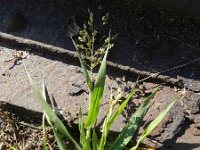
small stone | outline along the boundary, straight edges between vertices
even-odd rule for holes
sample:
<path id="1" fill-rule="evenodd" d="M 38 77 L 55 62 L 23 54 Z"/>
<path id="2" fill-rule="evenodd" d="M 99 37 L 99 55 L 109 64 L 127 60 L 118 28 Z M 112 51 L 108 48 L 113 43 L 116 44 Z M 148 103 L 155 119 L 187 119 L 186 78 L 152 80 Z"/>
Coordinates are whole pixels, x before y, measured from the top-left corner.
<path id="1" fill-rule="evenodd" d="M 186 104 L 186 109 L 187 109 L 189 110 L 191 114 L 195 114 L 195 115 L 199 113 L 200 109 L 200 95 L 199 95 L 196 93 L 189 91 L 191 92 L 187 92 L 185 95 L 184 100 L 183 99 L 185 106 Z"/>
<path id="2" fill-rule="evenodd" d="M 195 126 L 196 128 L 200 129 L 200 123 L 196 123 Z"/>
<path id="3" fill-rule="evenodd" d="M 52 134 L 48 134 L 48 137 L 49 141 L 54 141 L 55 139 L 53 135 Z"/>
<path id="4" fill-rule="evenodd" d="M 143 85 L 143 89 L 145 93 L 152 93 L 158 85 L 157 84 L 145 82 Z"/>
<path id="5" fill-rule="evenodd" d="M 195 129 L 194 134 L 192 135 L 196 136 L 200 136 L 200 129 Z"/>
<path id="6" fill-rule="evenodd" d="M 148 148 L 149 146 L 149 150 L 150 148 L 154 149 L 158 149 L 157 148 L 162 146 L 163 145 L 155 141 L 150 140 L 152 139 L 145 138 L 143 142 Z"/>
<path id="7" fill-rule="evenodd" d="M 196 114 L 194 117 L 194 120 L 195 124 L 200 124 L 200 114 Z"/>
<path id="8" fill-rule="evenodd" d="M 84 91 L 85 93 L 85 91 L 82 86 L 83 85 L 72 84 L 71 88 L 68 90 L 68 94 L 71 96 L 76 96 L 81 95 Z"/>

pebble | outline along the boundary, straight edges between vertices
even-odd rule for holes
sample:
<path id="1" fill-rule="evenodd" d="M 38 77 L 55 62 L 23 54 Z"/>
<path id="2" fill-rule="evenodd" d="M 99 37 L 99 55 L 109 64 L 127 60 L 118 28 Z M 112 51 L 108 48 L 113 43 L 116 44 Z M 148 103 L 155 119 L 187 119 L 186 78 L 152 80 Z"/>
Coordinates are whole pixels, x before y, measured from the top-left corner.
<path id="1" fill-rule="evenodd" d="M 196 136 L 200 136 L 200 130 L 198 129 L 196 129 L 193 135 Z"/>

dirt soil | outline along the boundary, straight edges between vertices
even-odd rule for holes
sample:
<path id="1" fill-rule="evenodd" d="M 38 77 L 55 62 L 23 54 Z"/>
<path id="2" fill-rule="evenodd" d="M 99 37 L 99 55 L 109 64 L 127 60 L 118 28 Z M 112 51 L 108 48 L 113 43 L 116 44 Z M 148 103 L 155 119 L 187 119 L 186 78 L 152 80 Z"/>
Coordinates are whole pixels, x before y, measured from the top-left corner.
<path id="1" fill-rule="evenodd" d="M 109 55 L 109 60 L 120 65 L 129 66 L 136 69 L 153 73 L 161 72 L 161 74 L 179 80 L 183 83 L 182 86 L 164 84 L 162 89 L 158 93 L 151 105 L 144 122 L 144 126 L 150 122 L 167 104 L 176 94 L 185 93 L 184 97 L 178 102 L 158 128 L 149 136 L 148 144 L 154 146 L 160 146 L 160 149 L 200 149 L 200 82 L 200 66 L 199 62 L 200 58 L 200 32 L 198 29 L 200 22 L 199 18 L 183 16 L 179 14 L 166 10 L 150 7 L 146 7 L 133 1 L 113 1 L 115 0 L 97 2 L 85 1 L 80 1 L 44 0 L 40 2 L 19 0 L 18 1 L 6 0 L 2 0 L 0 3 L 1 8 L 0 13 L 0 31 L 21 37 L 60 47 L 68 50 L 75 51 L 70 39 L 66 34 L 71 26 L 73 30 L 76 34 L 76 26 L 81 26 L 88 16 L 87 11 L 89 7 L 94 12 L 95 20 L 99 20 L 105 13 L 109 12 L 110 17 L 107 28 L 99 25 L 99 35 L 107 34 L 110 27 L 113 33 L 119 34 L 114 41 L 115 45 Z M 71 103 L 78 98 L 85 99 L 86 93 L 84 83 L 80 69 L 77 64 L 67 59 L 65 60 L 56 55 L 52 55 L 47 51 L 45 54 L 37 52 L 33 49 L 29 49 L 21 44 L 13 44 L 2 40 L 0 41 L 1 47 L 0 51 L 1 63 L 1 86 L 0 91 L 1 100 L 7 103 L 9 110 L 18 108 L 17 114 L 23 109 L 23 113 L 26 112 L 34 111 L 33 116 L 41 116 L 41 110 L 37 104 L 31 103 L 24 103 L 23 99 L 30 98 L 30 101 L 35 101 L 27 84 L 22 85 L 18 89 L 19 83 L 24 83 L 25 78 L 25 74 L 22 70 L 23 66 L 15 60 L 11 60 L 14 56 L 15 50 L 19 50 L 26 51 L 31 54 L 29 59 L 24 58 L 29 68 L 36 68 L 31 72 L 38 85 L 40 83 L 39 79 L 45 78 L 51 89 L 57 98 L 61 98 L 60 102 L 60 106 L 65 106 L 65 97 L 69 97 Z M 134 97 L 136 100 L 131 101 L 122 118 L 123 124 L 129 116 L 141 102 L 142 99 L 151 93 L 156 86 L 162 82 L 149 80 L 140 84 L 138 88 L 141 92 Z M 130 84 L 134 82 L 136 78 L 128 74 L 122 74 L 111 69 L 109 69 L 108 74 L 109 88 L 111 82 L 116 84 L 118 79 L 125 75 L 127 79 L 123 84 Z M 8 122 L 0 118 L 1 133 L 8 132 L 3 126 Z M 81 102 L 77 101 L 76 104 L 81 103 L 86 106 L 88 101 Z M 123 127 L 115 126 L 112 131 L 117 132 L 115 129 L 120 129 Z M 41 136 L 38 131 L 35 136 L 41 140 Z M 74 113 L 70 119 L 70 121 L 75 119 L 76 114 Z M 1 142 L 10 141 L 4 137 Z M 65 86 L 64 91 L 56 87 L 61 87 Z M 76 110 L 68 105 L 68 110 L 72 109 Z M 13 27 L 13 23 L 19 25 Z M 16 102 L 17 97 L 20 103 Z M 15 121 L 16 118 L 9 118 Z M 108 91 L 105 96 L 109 96 Z M 21 132 L 25 132 L 23 127 Z M 34 141 L 34 137 L 29 137 Z M 39 115 L 34 112 L 40 112 Z M 97 21 L 96 26 L 100 23 Z M 76 84 L 77 80 L 81 81 Z M 27 93 L 23 95 L 25 90 Z M 17 139 L 10 139 L 12 141 Z"/>

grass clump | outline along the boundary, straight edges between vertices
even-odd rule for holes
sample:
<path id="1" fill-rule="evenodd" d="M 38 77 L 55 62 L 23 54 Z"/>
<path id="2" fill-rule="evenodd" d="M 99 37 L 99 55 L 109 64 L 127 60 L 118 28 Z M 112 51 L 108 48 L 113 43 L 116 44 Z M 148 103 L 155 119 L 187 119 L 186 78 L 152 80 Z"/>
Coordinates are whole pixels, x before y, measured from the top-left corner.
<path id="1" fill-rule="evenodd" d="M 133 89 L 125 100 L 118 106 L 119 102 L 122 97 L 122 93 L 120 93 L 114 98 L 110 98 L 108 108 L 102 127 L 101 136 L 97 135 L 97 130 L 96 124 L 103 95 L 104 91 L 105 82 L 106 76 L 106 62 L 109 51 L 113 46 L 112 42 L 111 31 L 109 34 L 104 40 L 104 42 L 100 48 L 95 49 L 96 37 L 98 33 L 94 26 L 93 15 L 91 12 L 88 23 L 83 25 L 83 29 L 80 30 L 78 37 L 76 40 L 71 36 L 72 41 L 76 49 L 78 56 L 85 78 L 89 92 L 88 96 L 89 98 L 89 104 L 88 111 L 85 121 L 83 118 L 82 109 L 80 106 L 79 113 L 79 128 L 80 136 L 79 141 L 75 140 L 51 107 L 48 102 L 50 100 L 48 92 L 45 86 L 43 86 L 45 90 L 41 93 L 36 86 L 27 71 L 28 76 L 32 89 L 36 96 L 36 97 L 44 112 L 43 119 L 43 126 L 44 140 L 43 149 L 47 149 L 45 141 L 46 140 L 45 133 L 45 119 L 52 128 L 55 138 L 59 147 L 59 149 L 63 150 L 67 149 L 63 141 L 66 139 L 73 143 L 76 149 L 81 150 L 105 150 L 103 149 L 114 150 L 125 149 L 127 145 L 136 133 L 144 116 L 147 111 L 149 102 L 151 101 L 156 93 L 159 89 L 159 87 L 149 96 L 148 96 L 134 114 L 130 117 L 129 121 L 115 140 L 110 143 L 107 142 L 107 138 L 111 127 L 114 122 L 122 112 L 127 105 L 129 101 L 134 94 L 135 90 L 133 87 Z M 174 99 L 163 112 L 162 111 L 156 119 L 152 121 L 139 138 L 136 145 L 130 149 L 132 150 L 136 150 L 145 137 L 147 137 L 150 133 L 161 121 L 165 116 L 170 109 L 174 105 L 175 101 Z M 95 76 L 93 71 L 96 66 L 100 66 L 98 72 L 97 76 Z M 101 20 L 106 21 L 105 16 Z"/>

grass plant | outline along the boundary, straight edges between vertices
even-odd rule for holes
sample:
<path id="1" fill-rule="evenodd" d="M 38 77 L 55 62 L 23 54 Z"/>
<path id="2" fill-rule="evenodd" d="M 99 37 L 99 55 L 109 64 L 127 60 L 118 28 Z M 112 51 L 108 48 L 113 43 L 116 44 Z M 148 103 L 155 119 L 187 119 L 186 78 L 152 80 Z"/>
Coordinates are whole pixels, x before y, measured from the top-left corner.
<path id="1" fill-rule="evenodd" d="M 104 42 L 100 48 L 96 48 L 95 41 L 96 43 L 96 36 L 98 33 L 94 26 L 93 14 L 91 12 L 88 23 L 83 25 L 83 29 L 79 30 L 79 34 L 77 39 L 75 39 L 71 36 L 72 41 L 76 49 L 85 79 L 87 83 L 89 103 L 88 112 L 86 118 L 87 119 L 83 119 L 83 115 L 81 106 L 79 109 L 79 128 L 80 136 L 79 141 L 76 141 L 74 137 L 70 133 L 63 123 L 58 117 L 54 111 L 52 106 L 47 102 L 51 99 L 44 85 L 44 91 L 40 92 L 37 87 L 34 83 L 29 74 L 27 70 L 26 70 L 30 84 L 38 102 L 41 106 L 44 112 L 43 119 L 43 126 L 44 140 L 43 149 L 46 150 L 47 148 L 45 140 L 46 140 L 45 129 L 45 119 L 52 128 L 54 135 L 58 145 L 59 149 L 63 150 L 67 149 L 66 145 L 64 144 L 63 140 L 68 140 L 75 145 L 75 149 L 82 150 L 116 150 L 125 149 L 127 145 L 135 134 L 136 134 L 147 111 L 149 102 L 151 101 L 159 89 L 159 87 L 155 89 L 155 90 L 151 95 L 147 97 L 135 113 L 133 113 L 128 122 L 116 139 L 110 143 L 107 138 L 111 127 L 114 122 L 121 114 L 131 98 L 135 92 L 135 88 L 131 91 L 127 98 L 119 105 L 119 101 L 121 101 L 122 93 L 119 93 L 114 99 L 110 99 L 107 112 L 104 120 L 102 128 L 101 135 L 97 135 L 98 128 L 96 126 L 97 121 L 104 91 L 105 82 L 106 78 L 106 62 L 109 51 L 113 46 L 111 32 L 109 34 L 104 40 Z M 131 150 L 136 150 L 139 146 L 143 139 L 147 137 L 151 132 L 161 121 L 177 100 L 173 100 L 168 106 L 168 107 L 161 112 L 149 125 L 144 131 L 137 141 L 137 144 L 132 147 Z M 96 77 L 94 73 L 94 68 L 98 67 L 100 65 L 98 72 Z M 104 22 L 105 17 L 101 18 Z"/>

